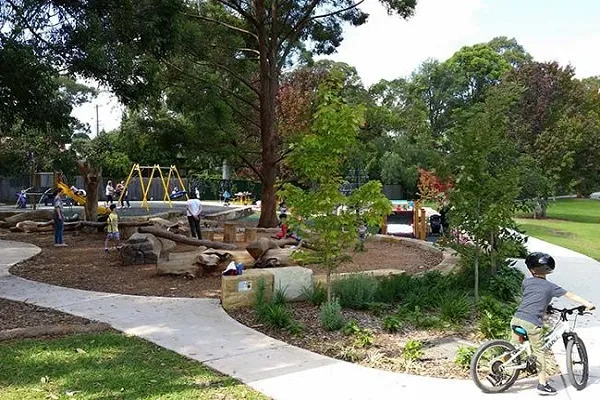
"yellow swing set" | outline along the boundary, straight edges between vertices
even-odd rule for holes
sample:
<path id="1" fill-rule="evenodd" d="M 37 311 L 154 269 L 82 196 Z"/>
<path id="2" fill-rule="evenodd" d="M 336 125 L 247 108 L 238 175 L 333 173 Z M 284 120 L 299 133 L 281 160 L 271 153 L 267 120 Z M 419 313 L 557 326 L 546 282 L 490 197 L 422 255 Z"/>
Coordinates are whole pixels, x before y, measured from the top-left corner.
<path id="1" fill-rule="evenodd" d="M 170 209 L 172 206 L 171 197 L 169 193 L 169 187 L 171 180 L 176 178 L 181 188 L 185 189 L 185 186 L 175 165 L 172 165 L 168 167 L 161 167 L 160 165 L 156 164 L 152 166 L 142 166 L 136 163 L 132 167 L 118 201 L 120 202 L 127 190 L 127 188 L 135 174 L 137 172 L 139 178 L 142 194 L 142 206 L 146 208 L 148 212 L 150 207 L 147 198 L 156 170 L 158 172 L 164 191 L 163 202 L 168 202 Z M 142 171 L 147 171 L 150 170 L 150 176 L 146 184 L 144 182 Z M 165 180 L 162 170 L 168 170 L 167 180 Z M 185 193 L 186 199 L 189 199 L 186 191 Z"/>

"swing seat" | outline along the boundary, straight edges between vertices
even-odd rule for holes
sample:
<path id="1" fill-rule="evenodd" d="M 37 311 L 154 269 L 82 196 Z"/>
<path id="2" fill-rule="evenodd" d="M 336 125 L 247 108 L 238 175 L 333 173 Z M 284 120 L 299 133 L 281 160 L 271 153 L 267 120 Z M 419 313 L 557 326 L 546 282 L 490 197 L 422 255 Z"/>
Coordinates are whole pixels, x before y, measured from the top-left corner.
<path id="1" fill-rule="evenodd" d="M 186 195 L 187 192 L 185 191 L 177 191 L 179 192 L 171 193 L 169 196 L 169 197 L 171 200 L 178 199 Z"/>

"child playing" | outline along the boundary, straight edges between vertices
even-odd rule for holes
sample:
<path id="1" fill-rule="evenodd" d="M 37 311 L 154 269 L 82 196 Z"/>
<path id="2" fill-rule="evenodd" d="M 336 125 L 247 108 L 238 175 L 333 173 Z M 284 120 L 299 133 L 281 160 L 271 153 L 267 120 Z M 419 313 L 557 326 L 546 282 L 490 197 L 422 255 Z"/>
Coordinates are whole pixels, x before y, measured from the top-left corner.
<path id="1" fill-rule="evenodd" d="M 523 283 L 523 298 L 511 322 L 511 326 L 519 326 L 525 329 L 531 345 L 532 351 L 537 360 L 538 374 L 538 381 L 537 392 L 542 395 L 556 395 L 556 390 L 547 383 L 546 366 L 542 340 L 543 314 L 554 297 L 564 296 L 571 300 L 585 305 L 586 309 L 591 310 L 595 308 L 593 304 L 551 282 L 546 280 L 546 275 L 552 273 L 555 268 L 555 260 L 547 253 L 535 252 L 528 255 L 525 262 L 533 276 L 525 279 Z M 512 343 L 518 343 L 518 336 L 513 333 Z"/>
<path id="2" fill-rule="evenodd" d="M 118 227 L 118 221 L 119 217 L 116 211 L 116 204 L 112 203 L 109 207 L 110 209 L 110 213 L 107 220 L 107 235 L 105 241 L 105 251 L 108 255 L 109 251 L 108 244 L 109 240 L 112 240 L 116 245 L 117 252 L 121 249 L 120 239 L 120 235 Z"/>

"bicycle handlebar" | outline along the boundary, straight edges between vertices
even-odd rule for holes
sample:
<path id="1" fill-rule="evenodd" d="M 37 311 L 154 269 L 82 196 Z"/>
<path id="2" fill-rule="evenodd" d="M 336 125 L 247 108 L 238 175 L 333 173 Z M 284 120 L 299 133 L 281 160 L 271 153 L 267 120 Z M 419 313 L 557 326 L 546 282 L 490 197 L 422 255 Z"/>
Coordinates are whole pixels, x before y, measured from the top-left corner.
<path id="1" fill-rule="evenodd" d="M 551 305 L 550 304 L 547 308 L 547 313 L 551 314 L 555 312 L 557 312 L 566 317 L 567 313 L 569 315 L 573 314 L 573 312 L 577 311 L 578 315 L 591 314 L 590 312 L 586 312 L 586 306 L 583 305 L 572 308 L 564 308 L 560 309 L 556 308 Z"/>

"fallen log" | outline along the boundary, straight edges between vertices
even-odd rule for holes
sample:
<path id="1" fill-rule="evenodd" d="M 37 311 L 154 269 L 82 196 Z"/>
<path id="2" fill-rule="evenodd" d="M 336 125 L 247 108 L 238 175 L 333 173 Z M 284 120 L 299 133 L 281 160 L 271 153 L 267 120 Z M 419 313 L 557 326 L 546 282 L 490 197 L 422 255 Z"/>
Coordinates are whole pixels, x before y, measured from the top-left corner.
<path id="1" fill-rule="evenodd" d="M 152 226 L 153 224 L 147 221 L 134 221 L 120 220 L 118 224 L 120 228 L 121 227 L 139 227 Z M 103 229 L 107 224 L 106 222 L 88 221 L 81 221 L 82 226 L 94 227 L 95 228 Z"/>
<path id="2" fill-rule="evenodd" d="M 18 223 L 24 221 L 47 221 L 52 219 L 53 215 L 53 210 L 34 210 L 32 211 L 27 211 L 5 218 L 6 223 L 10 224 L 10 226 L 14 226 Z"/>
<path id="3" fill-rule="evenodd" d="M 173 233 L 159 228 L 154 226 L 144 226 L 139 228 L 139 233 L 148 233 L 158 237 L 169 239 L 178 243 L 190 245 L 195 246 L 204 246 L 210 248 L 218 249 L 233 250 L 237 249 L 236 245 L 224 243 L 197 239 Z"/>

